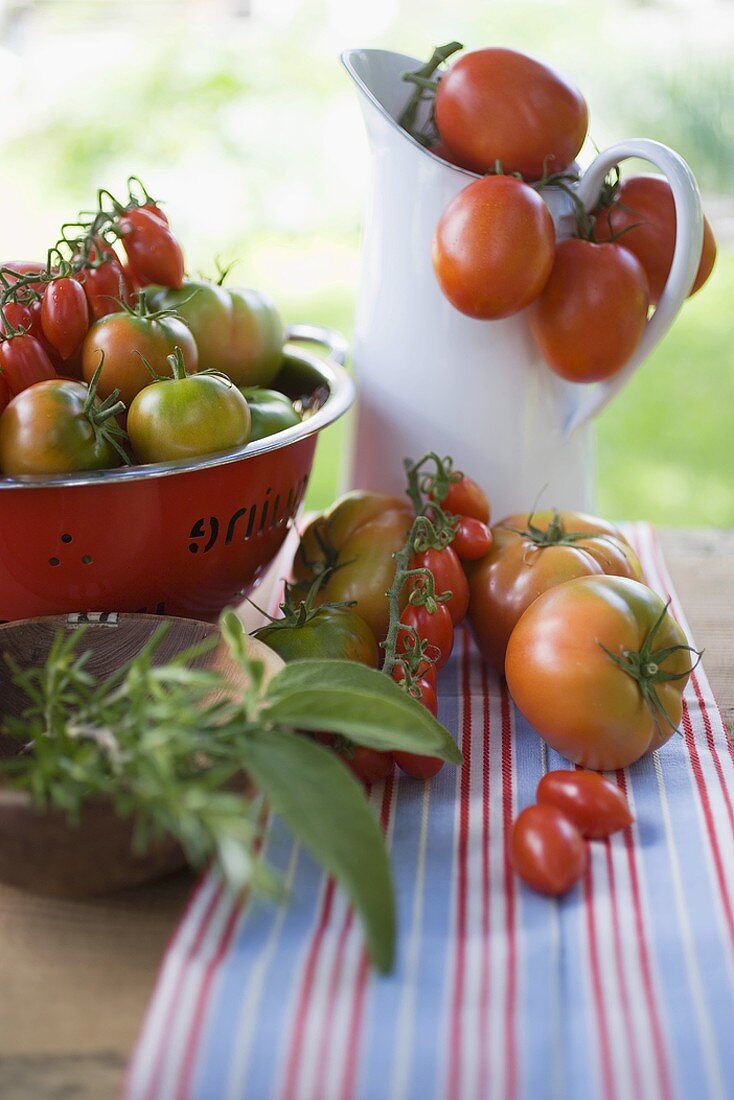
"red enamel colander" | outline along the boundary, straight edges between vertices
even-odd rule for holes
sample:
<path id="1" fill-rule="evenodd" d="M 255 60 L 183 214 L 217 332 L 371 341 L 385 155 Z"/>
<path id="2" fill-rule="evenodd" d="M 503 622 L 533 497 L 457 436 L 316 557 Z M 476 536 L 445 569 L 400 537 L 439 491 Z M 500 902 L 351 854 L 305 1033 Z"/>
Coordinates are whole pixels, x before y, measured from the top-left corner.
<path id="1" fill-rule="evenodd" d="M 212 620 L 226 605 L 241 602 L 276 555 L 304 496 L 312 466 L 318 433 L 348 410 L 354 398 L 354 385 L 343 368 L 347 344 L 338 334 L 318 326 L 298 325 L 289 328 L 284 365 L 273 385 L 294 399 L 304 399 L 310 413 L 301 424 L 223 455 L 208 456 L 191 463 L 168 463 L 72 475 L 0 480 L 0 621 L 70 612 L 107 611 L 151 612 Z M 323 357 L 302 347 L 307 343 L 324 345 L 329 351 Z"/>

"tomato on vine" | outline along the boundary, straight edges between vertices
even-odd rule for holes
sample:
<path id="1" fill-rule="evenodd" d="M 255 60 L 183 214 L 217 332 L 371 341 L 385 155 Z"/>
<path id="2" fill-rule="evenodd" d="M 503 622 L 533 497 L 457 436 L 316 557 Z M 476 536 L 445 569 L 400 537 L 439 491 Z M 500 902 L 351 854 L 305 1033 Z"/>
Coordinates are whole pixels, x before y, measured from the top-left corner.
<path id="1" fill-rule="evenodd" d="M 450 598 L 444 602 L 450 613 L 452 623 L 455 627 L 465 618 L 469 604 L 469 585 L 460 561 L 452 544 L 441 549 L 433 548 L 414 554 L 409 563 L 409 569 L 428 569 L 432 575 L 436 594 L 451 592 Z M 422 578 L 413 578 L 411 589 L 421 588 Z"/>
<path id="2" fill-rule="evenodd" d="M 444 495 L 439 498 L 435 492 L 430 494 L 430 499 L 437 500 L 445 511 L 457 516 L 473 518 L 484 524 L 488 524 L 490 520 L 490 502 L 485 492 L 473 479 L 462 473 L 454 473 L 449 477 L 447 486 Z"/>
<path id="3" fill-rule="evenodd" d="M 63 360 L 68 360 L 80 346 L 89 328 L 89 311 L 87 299 L 83 288 L 78 281 L 70 277 L 60 277 L 49 282 L 42 297 L 40 310 L 41 324 L 45 338 Z"/>
<path id="4" fill-rule="evenodd" d="M 464 515 L 460 519 L 451 547 L 461 561 L 476 561 L 485 556 L 491 548 L 493 540 L 492 530 L 485 523 L 471 516 Z"/>
<path id="5" fill-rule="evenodd" d="M 444 761 L 437 757 L 419 755 L 401 751 L 397 751 L 392 754 L 395 761 L 403 772 L 412 778 L 421 779 L 428 779 L 434 777 L 443 767 Z"/>
<path id="6" fill-rule="evenodd" d="M 133 275 L 142 287 L 153 283 L 176 289 L 182 287 L 184 274 L 184 262 L 182 250 L 167 223 L 157 214 L 140 205 L 127 210 L 120 219 L 119 225 L 122 243 Z"/>
<path id="7" fill-rule="evenodd" d="M 16 395 L 38 382 L 57 378 L 57 373 L 48 355 L 39 340 L 28 333 L 21 332 L 3 338 L 0 342 L 0 367 L 11 394 Z"/>
<path id="8" fill-rule="evenodd" d="M 84 266 L 76 276 L 83 286 L 92 320 L 98 320 L 110 314 L 117 312 L 130 305 L 133 299 L 133 288 L 124 268 L 117 255 L 109 244 L 101 238 L 97 238 L 95 246 L 90 249 L 88 258 L 92 266 Z"/>
<path id="9" fill-rule="evenodd" d="M 454 641 L 454 630 L 449 610 L 444 603 L 437 603 L 432 613 L 427 607 L 408 603 L 400 615 L 400 625 L 398 629 L 398 654 L 404 651 L 406 644 L 406 635 L 410 635 L 411 630 L 415 632 L 419 638 L 424 640 L 439 653 L 435 664 L 439 669 L 446 664 L 452 652 Z M 400 627 L 409 628 L 401 631 Z"/>

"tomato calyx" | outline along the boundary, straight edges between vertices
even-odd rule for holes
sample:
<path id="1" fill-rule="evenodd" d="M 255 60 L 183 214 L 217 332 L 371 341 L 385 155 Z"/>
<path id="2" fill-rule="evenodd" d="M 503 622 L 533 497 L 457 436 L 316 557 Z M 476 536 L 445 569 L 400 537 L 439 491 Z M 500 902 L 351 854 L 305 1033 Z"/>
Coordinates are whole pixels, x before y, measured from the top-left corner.
<path id="1" fill-rule="evenodd" d="M 116 418 L 126 411 L 126 406 L 120 398 L 120 392 L 117 388 L 102 401 L 97 396 L 97 388 L 104 364 L 104 352 L 101 351 L 99 364 L 89 384 L 88 392 L 82 412 L 93 428 L 97 442 L 107 442 L 113 447 L 125 465 L 131 465 L 131 459 L 123 444 L 128 438 L 127 434 L 120 426 Z"/>
<path id="2" fill-rule="evenodd" d="M 700 662 L 703 652 L 690 645 L 682 644 L 671 645 L 657 650 L 653 648 L 655 638 L 667 617 L 671 601 L 668 600 L 656 621 L 650 629 L 639 651 L 622 648 L 616 653 L 599 640 L 597 643 L 609 658 L 623 671 L 635 680 L 659 732 L 663 732 L 661 725 L 661 717 L 667 727 L 675 732 L 680 731 L 668 714 L 656 690 L 656 685 L 686 679 L 695 669 Z M 674 654 L 684 650 L 695 655 L 696 659 L 690 668 L 680 672 L 666 671 L 662 666 L 666 660 Z"/>
<path id="3" fill-rule="evenodd" d="M 345 608 L 353 608 L 357 606 L 357 601 L 333 601 L 316 604 L 316 598 L 326 579 L 327 573 L 322 573 L 313 580 L 304 599 L 298 599 L 296 593 L 298 586 L 285 581 L 284 588 L 284 599 L 279 605 L 280 617 L 274 618 L 251 601 L 247 601 L 267 619 L 271 627 L 279 629 L 290 629 L 303 627 L 326 609 Z"/>
<path id="4" fill-rule="evenodd" d="M 525 529 L 508 525 L 499 525 L 501 529 L 510 531 L 518 535 L 530 544 L 528 551 L 541 550 L 552 547 L 565 546 L 574 547 L 580 542 L 587 541 L 592 537 L 597 541 L 612 541 L 608 536 L 598 534 L 594 535 L 588 531 L 575 531 L 566 529 L 558 509 L 554 508 L 552 512 L 552 518 L 545 530 L 533 522 L 534 512 L 529 513 Z M 594 556 L 589 549 L 588 553 Z"/>
<path id="5" fill-rule="evenodd" d="M 417 70 L 404 72 L 401 77 L 405 82 L 413 84 L 414 89 L 406 105 L 398 119 L 398 124 L 425 148 L 437 142 L 438 134 L 433 117 L 433 110 L 426 128 L 422 130 L 416 128 L 417 113 L 422 102 L 435 96 L 440 76 L 434 77 L 435 72 L 449 57 L 463 48 L 463 44 L 457 41 L 453 41 L 445 45 L 435 48 L 429 60 Z"/>

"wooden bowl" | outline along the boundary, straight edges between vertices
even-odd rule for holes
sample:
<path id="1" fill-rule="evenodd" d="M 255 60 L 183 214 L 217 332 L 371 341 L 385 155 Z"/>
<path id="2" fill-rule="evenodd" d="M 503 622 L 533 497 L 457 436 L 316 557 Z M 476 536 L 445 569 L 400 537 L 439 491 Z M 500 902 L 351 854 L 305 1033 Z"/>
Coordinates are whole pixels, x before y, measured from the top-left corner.
<path id="1" fill-rule="evenodd" d="M 27 792 L 0 787 L 0 881 L 44 895 L 78 897 L 108 892 L 142 883 L 175 871 L 186 863 L 178 843 L 164 838 L 141 855 L 132 852 L 132 820 L 119 818 L 108 800 L 96 800 L 83 807 L 78 824 L 71 825 L 62 811 L 35 807 Z M 113 613 L 57 616 L 26 620 L 0 626 L 0 727 L 7 716 L 20 715 L 28 704 L 24 694 L 14 685 L 4 654 L 9 652 L 21 666 L 34 667 L 44 662 L 57 631 L 86 627 L 81 647 L 91 652 L 88 669 L 103 678 L 139 652 L 162 622 L 171 624 L 156 653 L 155 664 L 165 663 L 178 653 L 217 633 L 217 626 L 199 621 L 156 616 Z M 221 644 L 194 662 L 194 666 L 218 669 L 235 689 L 245 679 L 242 669 L 233 662 L 225 645 Z M 250 639 L 252 654 L 264 660 L 271 676 L 283 665 L 279 658 L 255 639 Z M 20 743 L 0 734 L 0 758 L 20 752 Z"/>

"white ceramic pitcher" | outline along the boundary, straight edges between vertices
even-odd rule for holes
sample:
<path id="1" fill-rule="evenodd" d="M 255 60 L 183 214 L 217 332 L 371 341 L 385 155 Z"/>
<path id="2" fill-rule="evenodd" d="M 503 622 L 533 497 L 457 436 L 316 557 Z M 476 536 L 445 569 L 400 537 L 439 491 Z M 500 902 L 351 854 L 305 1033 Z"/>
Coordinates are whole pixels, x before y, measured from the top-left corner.
<path id="1" fill-rule="evenodd" d="M 476 176 L 431 154 L 396 123 L 412 89 L 400 76 L 422 64 L 412 57 L 381 50 L 351 50 L 341 57 L 357 88 L 372 151 L 372 171 L 362 245 L 362 268 L 355 327 L 354 361 L 360 384 L 357 424 L 349 482 L 351 486 L 402 492 L 402 456 L 416 457 L 430 449 L 449 455 L 490 492 L 495 516 L 530 508 L 541 492 L 544 505 L 592 510 L 596 496 L 592 419 L 621 388 L 669 328 L 693 283 L 702 246 L 702 213 L 695 179 L 683 158 L 667 147 L 649 139 L 633 139 L 613 146 L 596 157 L 575 188 L 587 210 L 595 207 L 605 175 L 613 166 L 630 157 L 645 159 L 663 172 L 672 186 L 677 220 L 675 253 L 667 285 L 634 356 L 620 373 L 606 383 L 583 385 L 564 382 L 545 365 L 532 339 L 524 312 L 502 321 L 476 321 L 457 312 L 441 294 L 431 264 L 431 244 L 436 224 L 449 201 Z M 572 201 L 559 189 L 543 190 L 560 238 L 573 234 Z"/>

